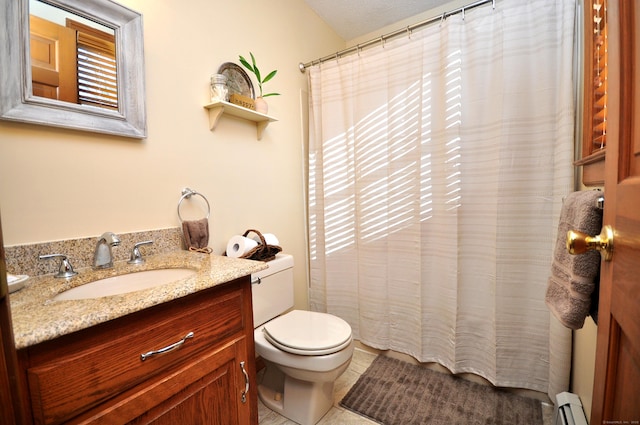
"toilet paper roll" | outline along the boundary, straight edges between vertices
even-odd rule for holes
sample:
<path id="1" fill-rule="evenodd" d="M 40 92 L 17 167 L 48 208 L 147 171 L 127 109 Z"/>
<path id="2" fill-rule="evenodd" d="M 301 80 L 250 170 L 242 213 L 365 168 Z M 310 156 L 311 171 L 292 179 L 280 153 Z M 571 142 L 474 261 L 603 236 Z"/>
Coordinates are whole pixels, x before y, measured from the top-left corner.
<path id="1" fill-rule="evenodd" d="M 274 245 L 279 246 L 279 241 L 277 237 L 273 234 L 269 233 L 264 233 L 263 236 L 267 245 Z M 261 243 L 261 238 L 257 235 L 253 237 L 253 240 L 257 242 L 257 243 Z"/>
<path id="2" fill-rule="evenodd" d="M 228 242 L 227 246 L 226 253 L 228 257 L 238 258 L 243 256 L 248 253 L 251 249 L 255 248 L 258 244 L 257 242 L 249 238 L 238 235 L 234 235 Z"/>

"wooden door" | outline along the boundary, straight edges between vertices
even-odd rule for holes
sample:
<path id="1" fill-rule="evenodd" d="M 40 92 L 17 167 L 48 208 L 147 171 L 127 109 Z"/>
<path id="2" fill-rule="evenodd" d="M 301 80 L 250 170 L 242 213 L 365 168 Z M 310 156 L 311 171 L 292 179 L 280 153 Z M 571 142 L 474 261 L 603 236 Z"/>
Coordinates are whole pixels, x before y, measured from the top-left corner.
<path id="1" fill-rule="evenodd" d="M 78 103 L 78 94 L 76 48 L 76 31 L 32 15 L 30 15 L 30 45 L 33 95 L 74 103 Z"/>
<path id="2" fill-rule="evenodd" d="M 1 225 L 0 226 L 0 407 L 0 424 L 5 425 L 21 424 L 26 423 L 22 416 L 20 400 L 18 395 L 20 392 L 18 388 L 19 383 L 17 358 L 14 343 L 14 337 L 12 329 L 7 281 L 6 276 L 6 267 Z"/>
<path id="3" fill-rule="evenodd" d="M 616 0 L 609 2 L 609 95 L 609 138 L 605 166 L 605 203 L 604 224 L 611 225 L 614 231 L 614 245 L 613 260 L 602 263 L 599 315 L 593 400 L 591 418 L 591 424 L 615 423 L 626 424 L 640 424 L 640 201 L 640 29 L 640 0 Z"/>

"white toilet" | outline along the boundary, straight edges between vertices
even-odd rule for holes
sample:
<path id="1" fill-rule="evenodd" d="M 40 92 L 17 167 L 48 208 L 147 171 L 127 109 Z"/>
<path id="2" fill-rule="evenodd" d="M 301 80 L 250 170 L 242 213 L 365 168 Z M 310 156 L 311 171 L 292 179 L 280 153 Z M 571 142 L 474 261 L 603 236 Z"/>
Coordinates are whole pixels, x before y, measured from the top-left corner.
<path id="1" fill-rule="evenodd" d="M 293 307 L 293 256 L 279 253 L 275 259 L 267 263 L 270 268 L 252 275 L 252 293 L 254 324 L 256 328 L 254 333 L 256 354 L 262 357 L 266 365 L 263 377 L 258 387 L 258 395 L 265 405 L 281 415 L 302 425 L 316 424 L 332 407 L 334 382 L 347 368 L 352 358 L 354 346 L 350 325 L 345 321 L 333 315 L 309 311 L 295 310 L 282 314 Z"/>

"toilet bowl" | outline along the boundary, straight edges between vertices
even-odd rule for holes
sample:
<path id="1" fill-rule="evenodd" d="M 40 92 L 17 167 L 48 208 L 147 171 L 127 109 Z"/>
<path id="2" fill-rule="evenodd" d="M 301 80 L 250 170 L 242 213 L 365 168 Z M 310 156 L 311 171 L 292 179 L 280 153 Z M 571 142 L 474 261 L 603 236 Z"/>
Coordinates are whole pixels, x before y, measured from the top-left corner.
<path id="1" fill-rule="evenodd" d="M 291 256 L 279 253 L 275 260 L 269 262 L 269 269 L 252 276 L 252 295 L 254 306 L 254 322 L 257 326 L 254 333 L 256 354 L 264 360 L 265 369 L 258 387 L 258 394 L 264 405 L 285 417 L 303 425 L 316 424 L 333 406 L 334 383 L 350 364 L 354 348 L 350 326 L 344 320 L 330 314 L 299 310 L 294 310 L 281 314 L 293 307 L 293 260 Z M 282 303 L 282 299 L 289 299 L 288 292 L 291 291 L 290 303 Z M 273 300 L 273 306 L 267 306 L 268 300 Z"/>

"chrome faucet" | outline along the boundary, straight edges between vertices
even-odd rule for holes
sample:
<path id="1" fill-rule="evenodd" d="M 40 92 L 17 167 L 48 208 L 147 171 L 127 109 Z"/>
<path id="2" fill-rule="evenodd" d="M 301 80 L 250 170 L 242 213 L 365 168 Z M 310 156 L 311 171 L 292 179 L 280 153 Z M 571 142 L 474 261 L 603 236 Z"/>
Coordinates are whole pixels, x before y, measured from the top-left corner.
<path id="1" fill-rule="evenodd" d="M 111 232 L 104 232 L 98 239 L 94 254 L 93 267 L 100 269 L 113 267 L 113 262 L 112 247 L 120 245 L 120 240 L 117 235 Z"/>

